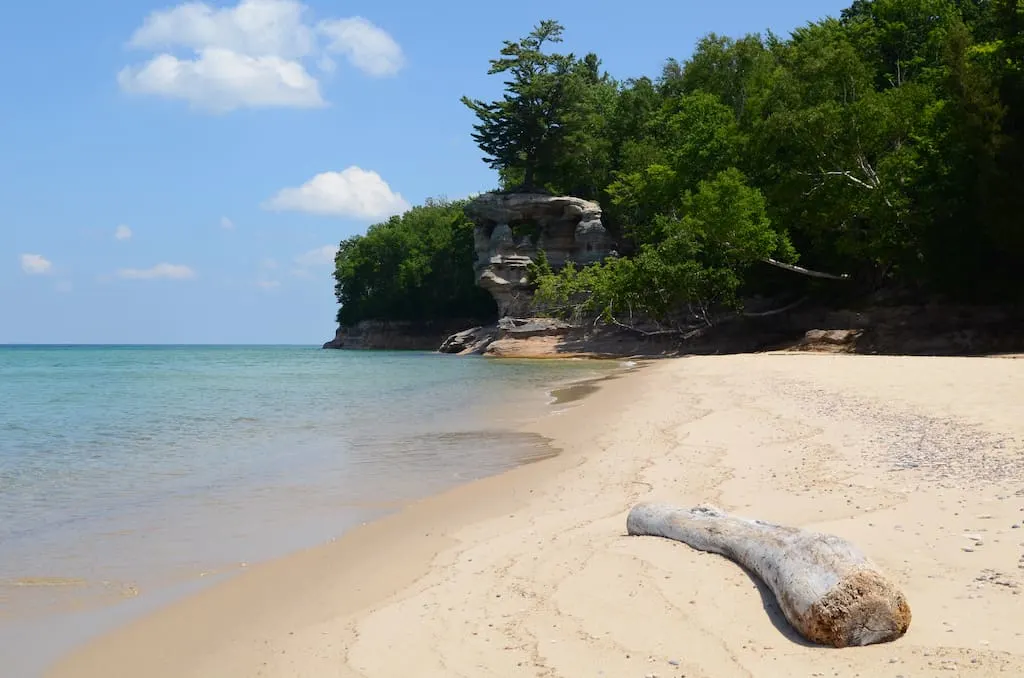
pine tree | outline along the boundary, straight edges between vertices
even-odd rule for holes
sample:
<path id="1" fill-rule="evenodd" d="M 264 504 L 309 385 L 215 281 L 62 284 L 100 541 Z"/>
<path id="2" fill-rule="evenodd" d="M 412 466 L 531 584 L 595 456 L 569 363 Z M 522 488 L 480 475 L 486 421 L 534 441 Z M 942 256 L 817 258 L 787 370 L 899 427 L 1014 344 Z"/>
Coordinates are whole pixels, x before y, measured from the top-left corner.
<path id="1" fill-rule="evenodd" d="M 542 51 L 546 43 L 561 43 L 563 28 L 557 21 L 546 20 L 538 24 L 530 34 L 517 42 L 505 41 L 499 59 L 492 59 L 488 74 L 509 73 L 511 77 L 505 84 L 505 93 L 500 100 L 489 102 L 462 97 L 462 102 L 472 110 L 479 119 L 471 136 L 485 154 L 484 159 L 492 169 L 500 170 L 504 176 L 522 176 L 524 189 L 532 189 L 542 181 L 555 161 L 563 131 L 564 118 L 570 104 L 566 90 L 567 79 L 571 73 L 574 60 L 572 55 L 547 54 Z"/>

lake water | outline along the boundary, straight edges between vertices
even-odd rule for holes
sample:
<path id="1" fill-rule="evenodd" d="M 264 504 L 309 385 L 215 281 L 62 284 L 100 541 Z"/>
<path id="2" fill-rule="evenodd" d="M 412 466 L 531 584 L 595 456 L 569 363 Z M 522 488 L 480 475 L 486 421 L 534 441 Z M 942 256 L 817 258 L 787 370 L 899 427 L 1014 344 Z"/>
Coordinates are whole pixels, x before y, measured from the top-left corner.
<path id="1" fill-rule="evenodd" d="M 606 373 L 612 366 L 581 361 L 499 361 L 424 353 L 326 351 L 311 347 L 0 347 L 0 662 L 5 678 L 34 675 L 69 646 L 185 591 L 257 561 L 319 543 L 410 500 L 553 453 L 543 439 L 517 431 L 520 421 L 544 413 L 552 386 Z"/>

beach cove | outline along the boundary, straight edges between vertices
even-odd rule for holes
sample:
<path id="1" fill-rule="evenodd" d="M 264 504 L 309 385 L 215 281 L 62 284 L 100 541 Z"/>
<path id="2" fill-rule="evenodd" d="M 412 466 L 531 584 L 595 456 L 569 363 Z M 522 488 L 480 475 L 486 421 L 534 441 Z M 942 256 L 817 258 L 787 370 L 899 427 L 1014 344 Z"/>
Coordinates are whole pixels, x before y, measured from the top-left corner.
<path id="1" fill-rule="evenodd" d="M 598 391 L 524 427 L 551 439 L 561 454 L 414 502 L 399 512 L 356 528 L 326 544 L 257 566 L 93 641 L 61 660 L 48 675 L 81 678 L 116 676 L 612 676 L 822 676 L 1019 675 L 1024 672 L 1024 470 L 1024 361 L 995 358 L 922 358 L 781 353 L 666 359 L 601 383 Z M 811 646 L 792 633 L 768 592 L 732 562 L 664 539 L 625 536 L 625 515 L 633 504 L 648 499 L 689 506 L 708 501 L 737 514 L 839 534 L 861 547 L 906 593 L 914 616 L 906 636 L 892 643 L 839 650 Z"/>

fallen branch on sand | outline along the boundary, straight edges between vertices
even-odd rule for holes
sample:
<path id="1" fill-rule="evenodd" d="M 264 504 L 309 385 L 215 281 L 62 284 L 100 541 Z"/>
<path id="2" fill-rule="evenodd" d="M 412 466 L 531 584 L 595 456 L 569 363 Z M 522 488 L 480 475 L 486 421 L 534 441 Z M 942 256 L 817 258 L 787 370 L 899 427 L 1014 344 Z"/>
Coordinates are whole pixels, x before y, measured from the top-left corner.
<path id="1" fill-rule="evenodd" d="M 835 647 L 859 646 L 895 640 L 905 634 L 911 619 L 911 611 L 903 594 L 858 548 L 840 537 L 728 515 L 715 507 L 705 505 L 687 509 L 664 505 L 642 503 L 633 507 L 627 518 L 628 534 L 659 536 L 683 542 L 696 549 L 722 555 L 754 572 L 773 592 L 786 618 L 799 633 L 810 641 Z"/>

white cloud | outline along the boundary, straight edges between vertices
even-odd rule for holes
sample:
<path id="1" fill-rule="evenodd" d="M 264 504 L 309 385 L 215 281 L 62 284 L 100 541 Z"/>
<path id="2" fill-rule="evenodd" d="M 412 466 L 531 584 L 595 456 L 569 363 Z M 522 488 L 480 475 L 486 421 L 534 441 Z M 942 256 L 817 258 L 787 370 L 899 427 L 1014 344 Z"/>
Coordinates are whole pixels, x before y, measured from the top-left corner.
<path id="1" fill-rule="evenodd" d="M 369 75 L 377 77 L 395 75 L 404 64 L 404 56 L 400 47 L 388 33 L 362 17 L 326 20 L 319 23 L 317 29 L 331 40 L 326 48 L 333 52 L 344 54 L 354 66 Z"/>
<path id="2" fill-rule="evenodd" d="M 171 9 L 152 12 L 128 42 L 133 47 L 158 50 L 179 47 L 187 47 L 200 51 L 209 47 L 223 48 L 240 54 L 255 55 L 275 54 L 285 58 L 305 57 L 314 50 L 316 43 L 313 30 L 303 22 L 305 7 L 295 0 L 243 0 L 234 7 L 214 8 L 202 2 L 187 2 Z"/>
<path id="3" fill-rule="evenodd" d="M 282 189 L 262 206 L 266 209 L 281 211 L 298 211 L 318 214 L 373 219 L 386 217 L 404 212 L 410 208 L 409 203 L 398 193 L 394 192 L 378 173 L 351 166 L 339 172 L 326 172 L 318 174 L 301 186 Z"/>
<path id="4" fill-rule="evenodd" d="M 280 287 L 280 282 L 275 280 L 260 280 L 255 283 L 257 287 L 268 291 L 276 289 Z"/>
<path id="5" fill-rule="evenodd" d="M 308 251 L 296 257 L 295 258 L 295 263 L 302 267 L 312 267 L 333 264 L 338 250 L 338 245 L 324 245 L 324 246 Z"/>
<path id="6" fill-rule="evenodd" d="M 121 224 L 117 227 L 114 234 L 115 239 L 120 240 L 127 240 L 131 238 L 133 234 L 132 229 L 126 225 Z"/>
<path id="7" fill-rule="evenodd" d="M 41 255 L 37 254 L 31 254 L 27 253 L 20 255 L 20 264 L 24 273 L 31 275 L 39 275 L 48 273 L 52 267 L 52 262 Z"/>
<path id="8" fill-rule="evenodd" d="M 118 271 L 117 275 L 122 278 L 127 279 L 173 279 L 178 280 L 191 279 L 196 277 L 195 271 L 188 266 L 168 263 L 161 263 L 147 269 L 122 269 Z"/>
<path id="9" fill-rule="evenodd" d="M 235 224 L 232 220 L 225 216 L 221 218 L 220 222 L 220 226 L 225 229 L 230 230 L 235 228 Z"/>
<path id="10" fill-rule="evenodd" d="M 268 270 L 276 270 L 279 266 L 278 262 L 272 258 L 267 258 L 260 263 L 261 267 Z"/>
<path id="11" fill-rule="evenodd" d="M 400 47 L 387 32 L 362 17 L 326 19 L 315 25 L 307 21 L 307 7 L 296 0 L 242 0 L 233 7 L 214 7 L 202 2 L 186 2 L 171 8 L 152 12 L 130 38 L 129 47 L 157 52 L 148 62 L 122 68 L 117 79 L 123 91 L 187 100 L 196 108 L 216 112 L 225 112 L 243 107 L 315 107 L 325 105 L 317 79 L 310 74 L 307 65 L 316 65 L 324 74 L 333 71 L 334 63 L 328 53 L 343 53 L 352 65 L 373 77 L 393 75 L 405 61 Z"/>
<path id="12" fill-rule="evenodd" d="M 140 67 L 127 67 L 118 74 L 118 81 L 124 91 L 134 93 L 155 95 L 186 100 L 195 107 L 215 112 L 226 112 L 243 107 L 318 107 L 324 105 L 317 82 L 300 63 L 283 59 L 277 56 L 250 56 L 219 48 L 208 48 L 201 51 L 195 60 L 183 60 L 169 54 L 162 54 Z"/>

